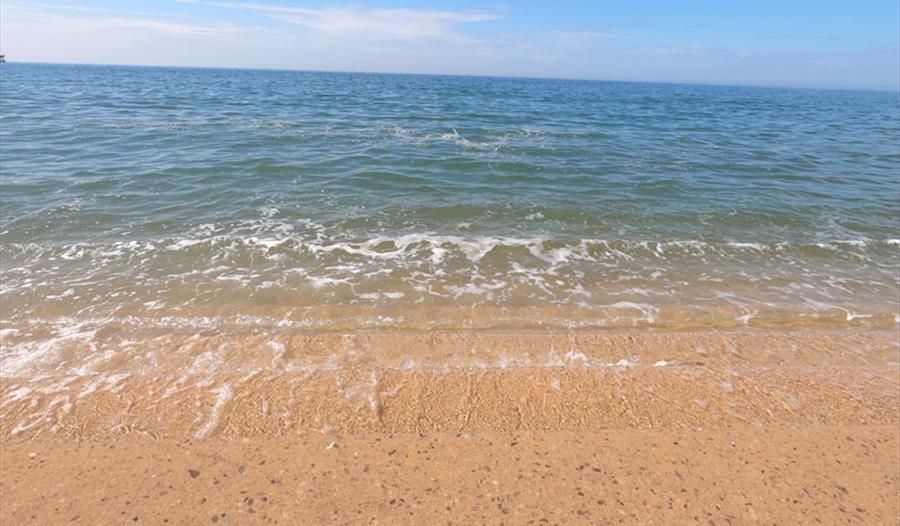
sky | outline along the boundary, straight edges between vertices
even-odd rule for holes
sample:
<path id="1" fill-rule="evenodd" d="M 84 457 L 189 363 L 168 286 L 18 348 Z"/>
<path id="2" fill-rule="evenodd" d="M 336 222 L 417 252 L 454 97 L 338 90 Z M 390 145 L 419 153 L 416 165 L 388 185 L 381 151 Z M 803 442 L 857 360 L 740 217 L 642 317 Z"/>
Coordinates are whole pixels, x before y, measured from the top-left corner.
<path id="1" fill-rule="evenodd" d="M 346 71 L 513 76 L 900 91 L 900 2 L 896 0 L 707 0 L 548 0 L 419 1 L 370 0 L 328 1 L 269 0 L 0 0 L 0 50 L 10 61 L 177 66 L 230 67 Z"/>

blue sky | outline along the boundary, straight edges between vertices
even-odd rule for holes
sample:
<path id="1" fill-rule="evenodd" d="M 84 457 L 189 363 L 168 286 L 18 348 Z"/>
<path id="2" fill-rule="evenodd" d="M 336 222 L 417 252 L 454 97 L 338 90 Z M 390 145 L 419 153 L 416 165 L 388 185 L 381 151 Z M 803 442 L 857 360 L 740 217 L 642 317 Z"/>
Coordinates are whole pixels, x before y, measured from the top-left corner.
<path id="1" fill-rule="evenodd" d="M 549 77 L 884 90 L 900 91 L 900 3 L 896 0 L 684 1 L 441 1 L 159 0 L 155 1 L 53 0 L 1 0 L 0 5 L 0 49 L 13 61 L 267 68 Z"/>

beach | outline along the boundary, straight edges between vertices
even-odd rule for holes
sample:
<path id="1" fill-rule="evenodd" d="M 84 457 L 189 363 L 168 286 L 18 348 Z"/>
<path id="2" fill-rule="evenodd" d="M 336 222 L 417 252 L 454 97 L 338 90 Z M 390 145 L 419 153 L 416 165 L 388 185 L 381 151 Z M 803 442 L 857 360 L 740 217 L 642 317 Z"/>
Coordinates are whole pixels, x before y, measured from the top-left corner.
<path id="1" fill-rule="evenodd" d="M 2 524 L 617 524 L 896 523 L 900 512 L 900 232 L 897 227 L 899 101 L 890 93 L 498 78 L 170 68 L 4 64 L 0 113 L 0 483 Z"/>
<path id="2" fill-rule="evenodd" d="M 225 442 L 156 441 L 136 436 L 101 442 L 48 441 L 4 447 L 6 470 L 2 490 L 15 504 L 2 507 L 4 524 L 80 523 L 221 524 L 409 523 L 456 524 L 462 523 L 519 524 L 715 523 L 744 524 L 798 522 L 892 524 L 897 518 L 897 427 L 875 425 L 790 428 L 737 427 L 724 429 L 571 431 L 345 435 L 312 433 L 291 438 Z"/>
<path id="3" fill-rule="evenodd" d="M 171 523 L 418 523 L 648 523 L 663 519 L 673 522 L 756 523 L 795 521 L 890 523 L 898 514 L 898 373 L 896 332 L 746 331 L 654 333 L 638 332 L 567 334 L 462 331 L 446 333 L 326 334 L 297 338 L 271 366 L 255 374 L 204 373 L 194 377 L 174 373 L 184 368 L 128 374 L 3 380 L 3 463 L 3 523 L 116 522 Z M 358 350 L 360 361 L 303 368 L 294 351 L 318 348 L 321 357 Z M 434 363 L 409 366 L 412 353 Z M 490 356 L 504 356 L 503 364 L 483 364 Z M 558 349 L 544 357 L 531 349 Z"/>

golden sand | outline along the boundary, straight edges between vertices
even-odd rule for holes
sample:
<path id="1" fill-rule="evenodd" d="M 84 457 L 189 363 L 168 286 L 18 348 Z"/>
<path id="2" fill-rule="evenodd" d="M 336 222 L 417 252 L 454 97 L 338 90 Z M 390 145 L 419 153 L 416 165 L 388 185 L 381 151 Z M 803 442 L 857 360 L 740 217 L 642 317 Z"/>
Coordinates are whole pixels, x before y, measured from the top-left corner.
<path id="1" fill-rule="evenodd" d="M 74 344 L 44 358 L 41 375 L 25 366 L 0 381 L 1 524 L 221 523 L 225 524 L 420 523 L 697 523 L 712 524 L 846 522 L 893 524 L 900 520 L 900 341 L 895 330 L 743 331 L 684 332 L 432 331 L 296 333 L 223 335 L 212 332 L 191 336 L 170 333 L 129 343 L 120 355 L 73 372 L 65 365 L 87 352 Z"/>
<path id="2" fill-rule="evenodd" d="M 70 441 L 48 440 L 3 445 L 0 522 L 7 524 L 613 524 L 897 524 L 900 439 L 896 425 L 789 428 L 745 426 L 718 429 L 644 430 L 631 429 L 562 431 L 347 435 L 307 433 L 283 439 L 158 441 L 132 435 L 109 441 Z"/>

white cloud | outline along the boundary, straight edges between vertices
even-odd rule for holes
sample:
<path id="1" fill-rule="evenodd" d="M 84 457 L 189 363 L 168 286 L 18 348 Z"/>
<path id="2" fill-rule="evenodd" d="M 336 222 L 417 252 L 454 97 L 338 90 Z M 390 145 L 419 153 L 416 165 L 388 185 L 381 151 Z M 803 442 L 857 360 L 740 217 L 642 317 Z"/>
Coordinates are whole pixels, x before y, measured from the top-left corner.
<path id="1" fill-rule="evenodd" d="M 196 24 L 180 21 L 160 19 L 139 14 L 115 15 L 110 10 L 69 5 L 52 5 L 35 3 L 25 6 L 14 4 L 3 5 L 5 14 L 19 24 L 30 24 L 40 27 L 59 27 L 71 32 L 88 31 L 113 31 L 120 30 L 157 32 L 183 36 L 206 37 L 217 37 L 231 35 L 243 29 L 239 26 L 228 24 Z"/>
<path id="2" fill-rule="evenodd" d="M 112 17 L 99 17 L 101 18 L 81 19 L 75 20 L 69 19 L 70 23 L 74 22 L 85 28 L 108 29 L 146 30 L 185 36 L 203 36 L 218 37 L 232 34 L 241 31 L 240 27 L 228 24 L 202 25 L 147 19 Z"/>
<path id="3" fill-rule="evenodd" d="M 331 6 L 318 9 L 286 7 L 263 4 L 247 3 L 196 2 L 225 8 L 250 10 L 266 14 L 288 23 L 302 26 L 315 31 L 335 36 L 351 36 L 355 38 L 375 38 L 389 40 L 435 40 L 460 38 L 455 32 L 456 26 L 461 24 L 496 20 L 503 17 L 494 13 L 467 10 L 457 11 L 418 9 L 388 9 L 357 6 Z"/>

